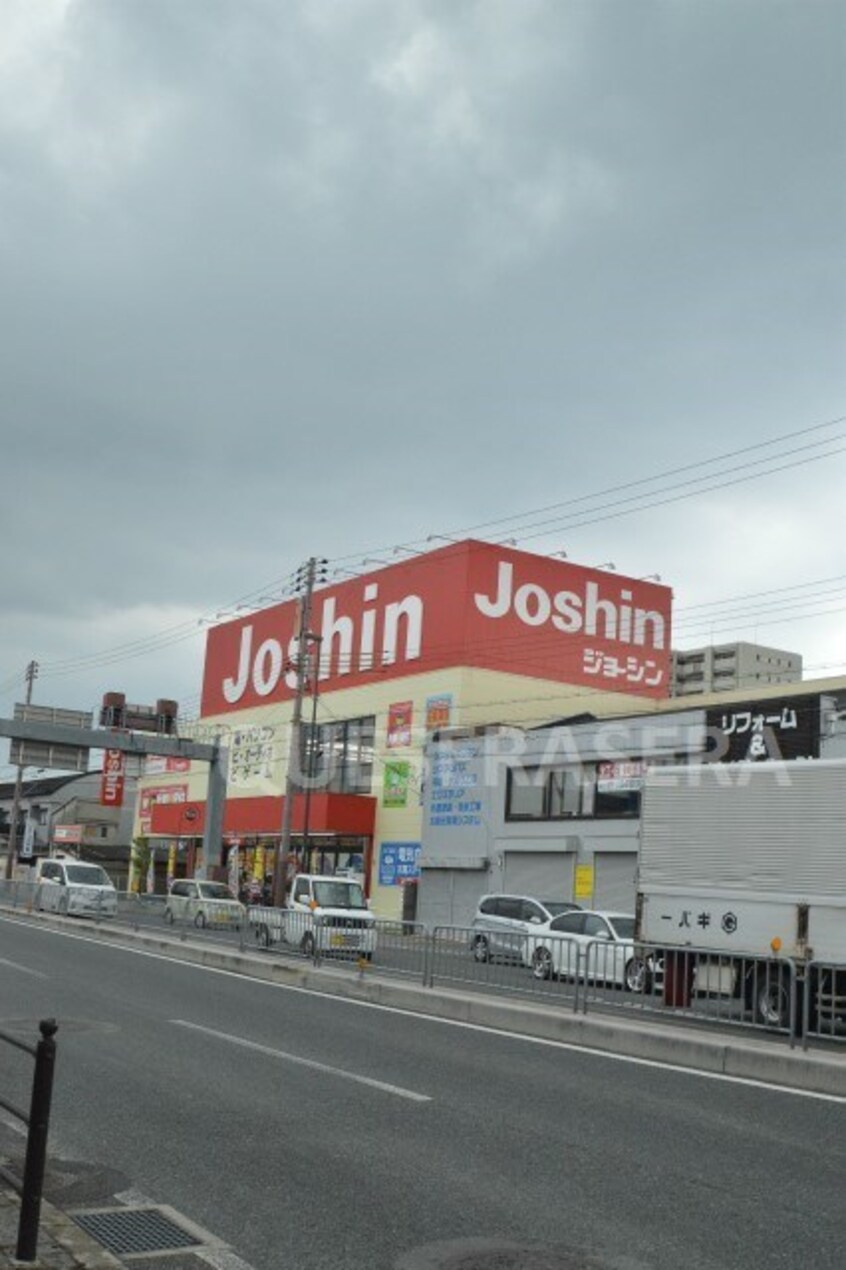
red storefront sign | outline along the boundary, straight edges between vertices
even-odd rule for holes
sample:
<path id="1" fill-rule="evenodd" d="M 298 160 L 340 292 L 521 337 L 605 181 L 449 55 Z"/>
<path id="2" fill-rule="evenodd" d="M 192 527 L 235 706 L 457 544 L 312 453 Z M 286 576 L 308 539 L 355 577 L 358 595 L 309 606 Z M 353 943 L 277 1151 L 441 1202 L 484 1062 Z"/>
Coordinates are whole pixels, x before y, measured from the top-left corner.
<path id="1" fill-rule="evenodd" d="M 457 666 L 477 667 L 644 697 L 664 697 L 669 689 L 671 591 L 667 587 L 471 539 L 315 592 L 311 629 L 321 636 L 319 677 L 323 691 Z M 290 601 L 208 631 L 201 714 L 214 715 L 290 699 L 295 687 L 297 601 Z"/>
<path id="2" fill-rule="evenodd" d="M 122 808 L 123 802 L 125 779 L 125 755 L 121 750 L 107 749 L 103 755 L 103 769 L 101 781 L 100 800 L 101 805 Z"/>

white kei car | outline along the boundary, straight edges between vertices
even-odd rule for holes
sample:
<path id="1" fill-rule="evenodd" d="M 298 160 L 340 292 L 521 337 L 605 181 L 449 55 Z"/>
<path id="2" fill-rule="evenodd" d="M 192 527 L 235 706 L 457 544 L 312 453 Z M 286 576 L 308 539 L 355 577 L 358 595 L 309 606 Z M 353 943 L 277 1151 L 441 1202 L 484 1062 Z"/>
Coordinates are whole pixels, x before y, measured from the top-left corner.
<path id="1" fill-rule="evenodd" d="M 246 919 L 246 911 L 243 905 L 234 898 L 228 886 L 224 883 L 194 879 L 179 879 L 171 883 L 164 913 L 164 921 L 171 924 L 177 921 L 181 924 L 192 923 L 198 928 L 211 927 L 220 927 L 240 930 Z"/>
<path id="2" fill-rule="evenodd" d="M 530 941 L 529 957 L 534 977 L 541 980 L 553 977 L 571 978 L 620 987 L 631 993 L 650 992 L 660 973 L 660 965 L 649 955 L 643 955 L 634 942 L 635 919 L 632 915 L 601 911 L 566 912 L 550 922 L 547 931 Z"/>

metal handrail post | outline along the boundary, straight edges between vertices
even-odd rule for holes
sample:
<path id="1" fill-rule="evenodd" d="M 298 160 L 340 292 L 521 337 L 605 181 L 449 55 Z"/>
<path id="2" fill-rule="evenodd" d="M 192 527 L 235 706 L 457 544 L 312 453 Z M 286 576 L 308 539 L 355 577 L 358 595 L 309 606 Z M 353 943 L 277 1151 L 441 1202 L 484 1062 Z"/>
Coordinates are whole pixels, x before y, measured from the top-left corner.
<path id="1" fill-rule="evenodd" d="M 16 1254 L 18 1261 L 35 1262 L 36 1255 L 46 1157 L 56 1049 L 55 1035 L 58 1029 L 56 1020 L 41 1020 L 39 1027 L 42 1039 L 37 1043 L 31 1101 Z"/>

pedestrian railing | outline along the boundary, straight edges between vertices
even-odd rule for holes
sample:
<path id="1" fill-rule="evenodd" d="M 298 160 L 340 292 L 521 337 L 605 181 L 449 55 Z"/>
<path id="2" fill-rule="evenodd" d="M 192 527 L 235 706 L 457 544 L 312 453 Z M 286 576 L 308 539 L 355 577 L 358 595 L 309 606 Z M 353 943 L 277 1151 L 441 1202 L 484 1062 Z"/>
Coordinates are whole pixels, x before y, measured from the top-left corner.
<path id="1" fill-rule="evenodd" d="M 54 1019 L 40 1021 L 41 1039 L 33 1046 L 5 1032 L 0 1032 L 0 1041 L 34 1058 L 34 1069 L 29 1112 L 23 1110 L 0 1095 L 0 1106 L 28 1127 L 23 1179 L 19 1179 L 7 1169 L 1 1169 L 2 1176 L 20 1196 L 21 1202 L 15 1257 L 21 1262 L 34 1262 L 36 1258 L 45 1167 L 56 1050 L 55 1035 L 58 1029 Z"/>
<path id="2" fill-rule="evenodd" d="M 846 1042 L 846 965 L 813 961 L 807 965 L 802 999 L 802 1028 L 803 1048 L 807 1047 L 810 1038 Z"/>
<path id="3" fill-rule="evenodd" d="M 621 1012 L 649 1018 L 683 1018 L 704 1023 L 782 1033 L 794 1045 L 798 1041 L 846 1042 L 846 966 L 820 963 L 797 963 L 789 957 L 730 956 L 700 947 L 668 948 L 632 940 L 578 939 L 567 935 L 484 931 L 474 927 L 440 925 L 430 930 L 420 923 L 378 918 L 361 911 L 338 917 L 260 906 L 247 906 L 236 920 L 203 923 L 188 911 L 169 911 L 166 896 L 120 896 L 117 920 L 139 929 L 168 930 L 181 939 L 200 938 L 222 941 L 243 951 L 258 948 L 273 956 L 319 965 L 352 968 L 416 980 L 428 987 L 452 986 L 490 993 L 536 999 L 577 1012 Z M 0 897 L 15 908 L 38 908 L 38 888 L 24 883 L 7 884 Z"/>

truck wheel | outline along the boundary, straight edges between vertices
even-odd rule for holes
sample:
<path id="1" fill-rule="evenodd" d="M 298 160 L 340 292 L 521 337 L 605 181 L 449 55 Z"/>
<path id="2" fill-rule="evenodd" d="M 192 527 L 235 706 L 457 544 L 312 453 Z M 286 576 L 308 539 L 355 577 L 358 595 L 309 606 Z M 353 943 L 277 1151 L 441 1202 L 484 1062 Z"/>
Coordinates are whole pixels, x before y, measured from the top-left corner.
<path id="1" fill-rule="evenodd" d="M 482 963 L 487 962 L 490 958 L 490 954 L 488 941 L 484 936 L 480 935 L 473 940 L 472 946 L 472 950 L 475 961 Z"/>
<path id="2" fill-rule="evenodd" d="M 300 945 L 301 950 L 304 955 L 308 957 L 314 957 L 315 943 L 313 935 L 309 932 L 306 932 L 303 936 Z"/>
<path id="3" fill-rule="evenodd" d="M 788 1027 L 790 1022 L 790 973 L 784 968 L 775 966 L 765 967 L 752 987 L 754 1016 L 756 1021 L 769 1028 L 780 1029 Z"/>
<path id="4" fill-rule="evenodd" d="M 271 941 L 270 930 L 266 923 L 261 923 L 256 929 L 255 935 L 257 943 L 262 947 L 266 949 L 270 947 Z"/>
<path id="5" fill-rule="evenodd" d="M 198 912 L 195 917 L 194 924 L 197 929 L 204 929 L 206 926 L 206 918 L 203 912 Z"/>

